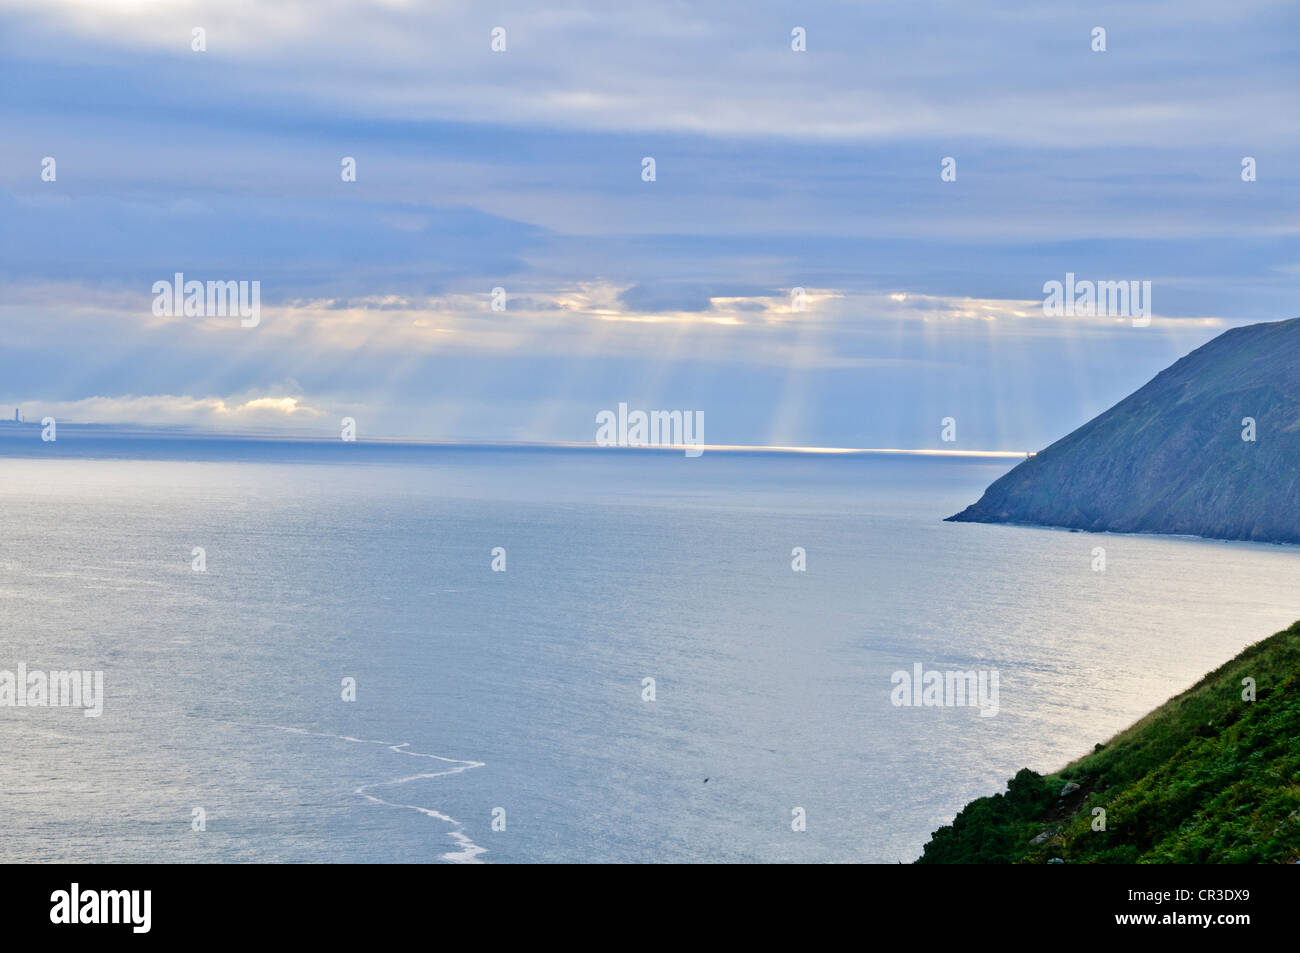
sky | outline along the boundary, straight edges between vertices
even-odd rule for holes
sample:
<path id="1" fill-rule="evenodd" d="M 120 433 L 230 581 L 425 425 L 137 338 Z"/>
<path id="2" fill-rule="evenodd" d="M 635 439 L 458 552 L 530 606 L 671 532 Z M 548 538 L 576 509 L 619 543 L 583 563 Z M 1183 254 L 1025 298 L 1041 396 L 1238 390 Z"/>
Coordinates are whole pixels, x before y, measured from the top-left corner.
<path id="1" fill-rule="evenodd" d="M 702 412 L 707 444 L 1037 450 L 1106 409 L 1179 357 L 1232 326 L 1297 316 L 1300 272 L 1300 5 L 1290 2 L 969 3 L 526 3 L 0 0 L 0 407 L 20 406 L 27 419 L 333 434 L 352 416 L 359 436 L 444 440 L 592 442 L 598 412 L 619 407 Z M 1070 272 L 1082 279 L 1151 281 L 1152 322 L 1143 328 L 1124 316 L 1045 316 L 1043 285 Z M 179 272 L 188 280 L 260 282 L 260 319 L 155 314 L 153 285 Z M 956 442 L 941 441 L 943 417 L 956 420 Z M 1255 159 L 1256 181 L 1242 181 L 1242 158 Z M 356 181 L 343 181 L 343 158 L 355 159 Z M 1093 28 L 1105 28 L 1106 51 L 1094 51 Z"/>

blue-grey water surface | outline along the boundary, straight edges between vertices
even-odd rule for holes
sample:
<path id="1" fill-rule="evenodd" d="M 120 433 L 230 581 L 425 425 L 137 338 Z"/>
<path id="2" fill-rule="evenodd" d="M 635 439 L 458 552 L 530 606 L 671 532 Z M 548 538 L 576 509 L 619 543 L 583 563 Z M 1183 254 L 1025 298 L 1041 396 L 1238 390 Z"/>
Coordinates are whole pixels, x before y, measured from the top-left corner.
<path id="1" fill-rule="evenodd" d="M 0 449 L 0 669 L 103 669 L 107 699 L 98 720 L 69 709 L 0 709 L 0 861 L 910 861 L 968 799 L 996 791 L 1021 766 L 1055 770 L 1251 644 L 1300 618 L 1300 549 L 1285 547 L 942 522 L 1015 462 L 1006 460 L 706 452 L 700 459 L 652 452 L 74 439 L 54 444 L 7 439 Z M 999 671 L 1000 713 L 890 705 L 891 673 L 919 662 L 928 668 Z M 807 550 L 807 572 L 791 571 L 792 548 Z M 356 678 L 357 701 L 341 700 L 341 680 Z M 206 573 L 191 570 L 193 547 L 206 549 Z M 493 548 L 505 548 L 506 572 L 492 572 Z M 793 808 L 805 809 L 807 830 L 792 831 Z M 1107 570 L 1093 571 L 1095 546 L 1106 548 Z M 193 809 L 204 809 L 207 830 L 192 830 Z M 644 678 L 655 678 L 656 700 L 643 701 Z M 493 830 L 494 809 L 504 809 L 505 830 Z"/>

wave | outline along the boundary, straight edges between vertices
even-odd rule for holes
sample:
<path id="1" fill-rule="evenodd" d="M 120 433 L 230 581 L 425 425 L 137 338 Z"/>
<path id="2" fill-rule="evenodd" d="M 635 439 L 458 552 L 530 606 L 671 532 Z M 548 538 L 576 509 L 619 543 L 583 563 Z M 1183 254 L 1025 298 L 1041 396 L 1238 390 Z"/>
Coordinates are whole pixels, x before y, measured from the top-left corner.
<path id="1" fill-rule="evenodd" d="M 298 728 L 270 724 L 257 727 L 304 735 L 327 738 L 355 743 L 380 745 L 398 754 L 444 762 L 456 766 L 440 771 L 419 773 L 386 781 L 374 782 L 357 787 L 353 793 L 373 803 L 416 811 L 434 819 L 455 826 L 448 834 L 460 849 L 443 854 L 440 858 L 455 863 L 483 863 L 477 858 L 488 851 L 473 842 L 463 831 L 463 825 L 453 818 L 432 808 L 390 801 L 371 793 L 371 789 L 400 786 L 409 782 L 458 774 L 471 769 L 485 766 L 483 762 L 456 759 L 409 750 L 409 742 L 397 743 L 319 732 Z"/>

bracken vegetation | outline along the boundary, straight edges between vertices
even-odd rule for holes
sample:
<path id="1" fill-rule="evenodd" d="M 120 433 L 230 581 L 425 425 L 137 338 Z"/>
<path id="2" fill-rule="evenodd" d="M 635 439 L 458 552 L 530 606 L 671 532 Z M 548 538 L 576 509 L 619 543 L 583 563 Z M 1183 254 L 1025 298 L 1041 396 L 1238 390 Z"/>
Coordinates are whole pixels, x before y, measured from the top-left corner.
<path id="1" fill-rule="evenodd" d="M 1024 768 L 1009 783 L 1007 793 L 974 800 L 948 825 L 935 832 L 917 863 L 1287 863 L 1300 860 L 1300 624 L 1256 644 L 1085 757 L 1046 777 Z M 1256 699 L 1247 701 L 1245 679 L 1253 679 Z M 1104 810 L 1104 830 L 1099 828 L 1098 808 Z"/>

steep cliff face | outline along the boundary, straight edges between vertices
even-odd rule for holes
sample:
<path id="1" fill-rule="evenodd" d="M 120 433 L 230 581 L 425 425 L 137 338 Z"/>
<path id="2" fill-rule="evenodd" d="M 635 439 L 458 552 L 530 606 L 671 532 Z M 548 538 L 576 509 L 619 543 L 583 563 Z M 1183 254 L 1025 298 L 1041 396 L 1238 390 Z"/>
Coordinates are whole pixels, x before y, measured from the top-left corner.
<path id="1" fill-rule="evenodd" d="M 1039 524 L 1097 531 L 1185 534 L 1232 540 L 1300 542 L 1300 318 L 1231 329 L 1172 365 L 1128 398 L 1026 461 L 992 484 L 979 501 L 949 519 L 953 521 Z"/>

